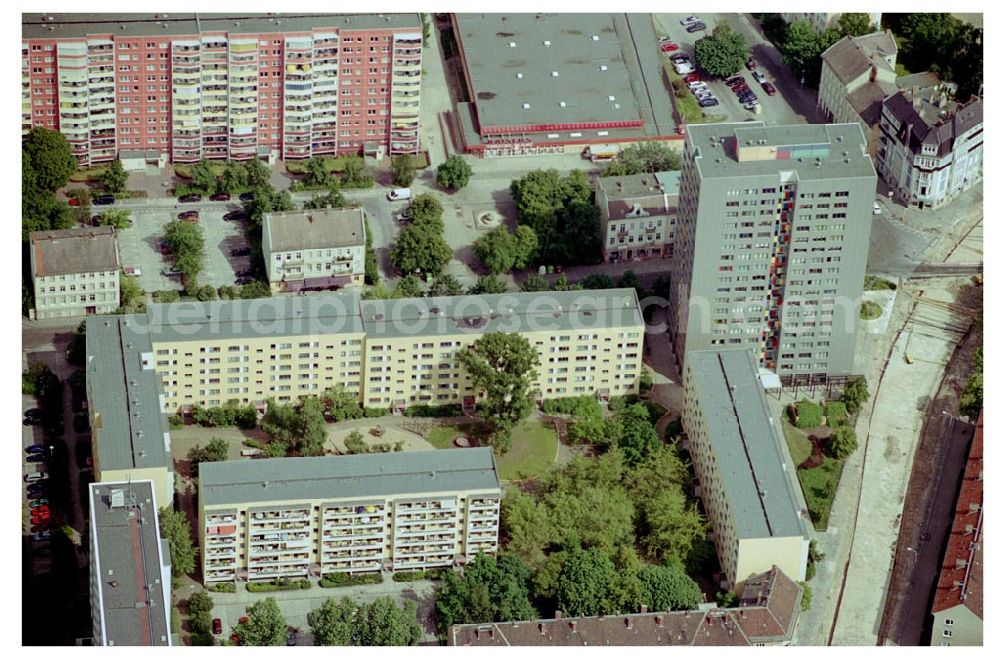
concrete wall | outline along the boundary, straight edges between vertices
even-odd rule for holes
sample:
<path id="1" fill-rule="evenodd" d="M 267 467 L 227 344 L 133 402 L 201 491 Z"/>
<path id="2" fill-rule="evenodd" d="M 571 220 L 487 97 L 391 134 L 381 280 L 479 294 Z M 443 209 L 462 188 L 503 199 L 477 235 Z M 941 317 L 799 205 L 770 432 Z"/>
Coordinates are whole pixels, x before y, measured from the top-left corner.
<path id="1" fill-rule="evenodd" d="M 804 581 L 808 549 L 808 540 L 800 536 L 792 537 L 775 537 L 751 539 L 740 539 L 738 543 L 738 557 L 733 580 L 738 581 L 737 590 L 741 593 L 743 582 L 750 576 L 768 571 L 773 566 L 777 566 L 795 581 Z"/>

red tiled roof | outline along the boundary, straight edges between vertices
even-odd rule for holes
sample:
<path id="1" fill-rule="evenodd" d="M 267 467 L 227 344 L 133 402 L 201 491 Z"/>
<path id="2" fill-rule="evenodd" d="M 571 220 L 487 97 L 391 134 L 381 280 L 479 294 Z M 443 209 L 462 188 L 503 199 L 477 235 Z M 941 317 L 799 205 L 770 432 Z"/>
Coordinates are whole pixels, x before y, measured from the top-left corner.
<path id="1" fill-rule="evenodd" d="M 983 553 L 982 506 L 983 500 L 983 418 L 981 412 L 959 492 L 956 509 L 932 607 L 932 614 L 963 604 L 979 617 L 983 617 L 982 571 Z"/>

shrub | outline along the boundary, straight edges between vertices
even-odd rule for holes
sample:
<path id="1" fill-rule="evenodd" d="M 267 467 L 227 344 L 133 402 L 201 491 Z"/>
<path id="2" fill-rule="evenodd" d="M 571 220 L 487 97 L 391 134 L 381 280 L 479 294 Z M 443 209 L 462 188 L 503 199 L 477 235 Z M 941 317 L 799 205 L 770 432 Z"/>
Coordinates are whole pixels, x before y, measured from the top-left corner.
<path id="1" fill-rule="evenodd" d="M 173 429 L 181 428 L 184 424 L 184 417 L 179 414 L 173 414 L 168 417 L 168 422 L 172 430 Z"/>
<path id="2" fill-rule="evenodd" d="M 829 401 L 824 404 L 823 408 L 828 427 L 834 428 L 849 425 L 849 419 L 847 415 L 846 405 L 842 402 L 838 401 Z"/>
<path id="3" fill-rule="evenodd" d="M 392 577 L 393 581 L 398 582 L 411 582 L 425 579 L 426 575 L 424 571 L 403 571 L 394 573 Z"/>
<path id="4" fill-rule="evenodd" d="M 383 576 L 379 573 L 352 575 L 340 572 L 325 574 L 319 582 L 320 587 L 325 588 L 343 587 L 355 585 L 368 584 L 377 584 L 383 582 Z"/>
<path id="5" fill-rule="evenodd" d="M 794 415 L 793 425 L 801 429 L 808 429 L 821 426 L 823 421 L 823 412 L 820 406 L 808 400 L 803 400 L 795 404 L 795 408 L 792 412 Z"/>
<path id="6" fill-rule="evenodd" d="M 563 414 L 579 418 L 584 418 L 588 417 L 601 418 L 602 414 L 599 402 L 595 396 L 574 396 L 576 397 L 554 398 L 548 399 L 543 401 L 542 408 L 543 413 L 550 414 Z"/>
<path id="7" fill-rule="evenodd" d="M 801 600 L 801 610 L 805 611 L 809 610 L 811 604 L 812 592 L 811 588 L 808 584 L 803 582 L 804 583 L 799 583 L 803 590 L 803 594 Z"/>
<path id="8" fill-rule="evenodd" d="M 828 440 L 828 444 L 827 448 L 832 456 L 840 460 L 844 459 L 851 455 L 857 448 L 857 439 L 853 428 L 847 426 L 837 428 L 832 432 Z"/>
<path id="9" fill-rule="evenodd" d="M 872 320 L 880 318 L 882 314 L 882 309 L 880 305 L 871 301 L 863 301 L 860 310 L 860 318 L 863 320 Z"/>
<path id="10" fill-rule="evenodd" d="M 866 275 L 864 279 L 864 284 L 863 288 L 865 291 L 888 290 L 894 290 L 898 287 L 893 283 L 881 277 L 873 275 Z"/>
<path id="11" fill-rule="evenodd" d="M 363 413 L 365 418 L 370 418 L 383 417 L 389 414 L 389 408 L 365 407 Z"/>
<path id="12" fill-rule="evenodd" d="M 462 416 L 462 406 L 459 404 L 433 405 L 413 405 L 406 408 L 405 415 L 412 417 L 428 417 L 437 418 Z"/>
<path id="13" fill-rule="evenodd" d="M 236 584 L 231 582 L 221 582 L 209 586 L 205 589 L 215 592 L 220 593 L 236 593 Z"/>
<path id="14" fill-rule="evenodd" d="M 284 579 L 273 582 L 267 582 L 263 583 L 247 582 L 247 591 L 255 593 L 303 589 L 307 589 L 311 588 L 311 582 L 305 579 L 301 580 L 291 580 Z"/>
<path id="15" fill-rule="evenodd" d="M 175 290 L 165 290 L 163 291 L 157 291 L 153 293 L 153 298 L 155 302 L 162 303 L 171 303 L 179 301 L 180 296 L 179 292 Z"/>

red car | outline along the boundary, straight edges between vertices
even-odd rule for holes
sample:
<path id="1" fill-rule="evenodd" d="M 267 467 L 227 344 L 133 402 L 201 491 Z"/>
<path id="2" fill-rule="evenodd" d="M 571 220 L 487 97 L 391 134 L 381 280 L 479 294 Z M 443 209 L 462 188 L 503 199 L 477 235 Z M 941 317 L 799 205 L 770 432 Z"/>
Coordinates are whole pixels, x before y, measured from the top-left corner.
<path id="1" fill-rule="evenodd" d="M 770 96 L 774 96 L 777 92 L 775 87 L 771 82 L 766 81 L 761 84 L 762 89 Z"/>
<path id="2" fill-rule="evenodd" d="M 661 51 L 666 53 L 675 51 L 679 49 L 679 45 L 675 43 L 669 42 L 661 44 Z"/>
<path id="3" fill-rule="evenodd" d="M 31 518 L 31 525 L 41 527 L 47 526 L 51 520 L 51 516 L 47 515 L 43 516 L 33 515 Z M 37 531 L 33 529 L 32 532 Z"/>
<path id="4" fill-rule="evenodd" d="M 701 81 L 700 75 L 696 74 L 690 74 L 684 77 L 683 81 L 688 84 Z"/>
<path id="5" fill-rule="evenodd" d="M 732 88 L 733 92 L 738 95 L 750 90 L 749 86 L 745 84 L 740 84 Z"/>
<path id="6" fill-rule="evenodd" d="M 80 204 L 79 200 L 76 198 L 70 198 L 68 201 L 68 205 L 73 206 L 79 206 Z"/>
<path id="7" fill-rule="evenodd" d="M 756 69 L 757 65 L 757 64 L 753 58 L 749 58 L 746 62 L 746 66 L 748 70 L 752 71 Z"/>
<path id="8" fill-rule="evenodd" d="M 43 506 L 36 507 L 31 510 L 31 516 L 50 516 L 50 510 L 48 505 L 41 505 Z"/>
<path id="9" fill-rule="evenodd" d="M 212 630 L 213 634 L 218 635 L 222 633 L 222 623 L 220 618 L 214 618 L 212 622 Z"/>

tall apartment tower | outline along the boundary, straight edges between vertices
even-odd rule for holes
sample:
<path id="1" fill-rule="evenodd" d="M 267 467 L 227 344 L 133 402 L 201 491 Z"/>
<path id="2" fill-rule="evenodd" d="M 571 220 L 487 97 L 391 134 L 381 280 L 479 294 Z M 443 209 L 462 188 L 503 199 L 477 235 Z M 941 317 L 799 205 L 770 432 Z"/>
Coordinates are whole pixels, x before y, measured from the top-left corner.
<path id="1" fill-rule="evenodd" d="M 82 166 L 113 160 L 121 151 L 168 155 L 172 162 L 187 163 L 205 159 L 245 160 L 257 157 L 308 158 L 317 155 L 369 152 L 415 153 L 419 146 L 419 107 L 423 36 L 418 14 L 175 14 L 24 14 L 22 18 L 22 134 L 37 126 L 63 132 Z"/>
<path id="2" fill-rule="evenodd" d="M 791 382 L 852 373 L 861 294 L 868 253 L 876 175 L 859 124 L 765 126 L 760 122 L 688 127 L 679 190 L 678 219 L 674 252 L 678 267 L 673 274 L 668 322 L 672 345 L 681 368 L 687 352 L 736 348 L 750 348 L 761 366 Z"/>

